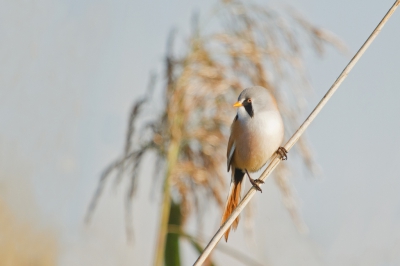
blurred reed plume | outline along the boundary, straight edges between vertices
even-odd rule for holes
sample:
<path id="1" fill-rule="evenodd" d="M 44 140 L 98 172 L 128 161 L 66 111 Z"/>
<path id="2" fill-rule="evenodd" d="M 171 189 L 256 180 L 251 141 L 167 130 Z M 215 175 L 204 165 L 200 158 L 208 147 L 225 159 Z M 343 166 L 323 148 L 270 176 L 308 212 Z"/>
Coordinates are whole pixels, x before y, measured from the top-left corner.
<path id="1" fill-rule="evenodd" d="M 3 200 L 0 199 L 0 265 L 5 266 L 21 266 L 32 265 L 51 266 L 57 264 L 58 254 L 57 243 L 55 237 L 47 232 L 42 232 L 32 227 L 31 223 L 24 223 L 15 217 L 13 213 L 7 207 Z"/>
<path id="2" fill-rule="evenodd" d="M 345 49 L 343 44 L 329 32 L 314 26 L 293 10 L 272 8 L 253 4 L 243 1 L 220 1 L 212 14 L 212 18 L 203 26 L 195 20 L 188 40 L 179 46 L 181 54 L 174 53 L 175 33 L 170 34 L 164 68 L 164 81 L 157 83 L 152 76 L 147 95 L 134 103 L 129 118 L 124 151 L 119 158 L 110 164 L 103 172 L 87 213 L 88 221 L 96 205 L 107 180 L 113 173 L 117 183 L 123 178 L 129 178 L 130 186 L 126 195 L 127 231 L 130 235 L 130 218 L 131 204 L 136 187 L 139 170 L 144 154 L 152 151 L 156 156 L 154 168 L 156 177 L 163 179 L 163 197 L 155 265 L 161 265 L 163 259 L 170 214 L 176 213 L 180 217 L 175 224 L 184 225 L 189 215 L 196 214 L 201 222 L 202 207 L 211 200 L 222 208 L 226 197 L 226 189 L 231 177 L 225 172 L 227 140 L 229 133 L 229 128 L 234 116 L 232 106 L 241 90 L 249 86 L 260 85 L 268 89 L 275 97 L 284 119 L 287 133 L 292 133 L 304 117 L 306 106 L 305 95 L 311 91 L 304 65 L 304 53 L 311 51 L 321 56 L 327 44 L 341 50 Z M 298 228 L 303 228 L 287 176 L 293 169 L 282 163 L 275 173 L 275 179 L 282 193 L 285 205 Z M 308 142 L 303 137 L 295 148 L 305 166 L 313 173 L 317 170 Z M 159 106 L 163 107 L 150 119 L 140 119 Z M 161 100 L 150 101 L 156 97 L 152 95 L 157 86 L 162 92 Z M 210 30 L 206 25 L 216 22 L 217 26 Z M 179 211 L 173 212 L 171 206 L 179 205 Z"/>

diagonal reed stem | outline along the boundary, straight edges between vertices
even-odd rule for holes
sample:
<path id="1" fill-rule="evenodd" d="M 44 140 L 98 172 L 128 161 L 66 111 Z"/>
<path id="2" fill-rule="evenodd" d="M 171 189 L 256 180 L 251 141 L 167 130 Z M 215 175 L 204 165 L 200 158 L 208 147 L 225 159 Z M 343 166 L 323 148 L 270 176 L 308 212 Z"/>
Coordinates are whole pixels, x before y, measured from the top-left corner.
<path id="1" fill-rule="evenodd" d="M 328 91 L 315 108 L 299 128 L 293 135 L 285 145 L 284 148 L 288 151 L 292 148 L 297 141 L 314 119 L 333 95 L 355 65 L 374 40 L 396 9 L 400 3 L 400 0 L 397 0 L 383 18 L 365 42 L 348 64 L 336 80 Z M 232 213 L 225 223 L 221 226 L 194 264 L 194 266 L 200 266 L 206 259 L 232 223 L 246 206 L 256 192 L 256 190 L 253 186 L 244 197 L 237 207 Z M 261 180 L 265 180 L 281 161 L 279 157 L 275 154 L 271 159 L 271 162 L 260 177 Z"/>

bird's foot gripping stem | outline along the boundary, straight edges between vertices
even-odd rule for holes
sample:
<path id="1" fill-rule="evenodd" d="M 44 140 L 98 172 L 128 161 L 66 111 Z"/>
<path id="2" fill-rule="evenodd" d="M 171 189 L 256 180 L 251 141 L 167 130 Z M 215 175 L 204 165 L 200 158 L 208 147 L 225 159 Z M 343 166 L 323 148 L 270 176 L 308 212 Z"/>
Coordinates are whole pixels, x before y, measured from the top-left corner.
<path id="1" fill-rule="evenodd" d="M 287 155 L 288 151 L 283 147 L 279 147 L 277 151 L 275 152 L 280 156 L 281 160 L 287 160 Z"/>
<path id="2" fill-rule="evenodd" d="M 245 170 L 246 173 L 249 179 L 250 183 L 254 186 L 256 190 L 260 191 L 262 194 L 262 190 L 259 186 L 259 184 L 263 184 L 265 182 L 259 179 L 252 179 L 249 174 L 247 170 Z"/>

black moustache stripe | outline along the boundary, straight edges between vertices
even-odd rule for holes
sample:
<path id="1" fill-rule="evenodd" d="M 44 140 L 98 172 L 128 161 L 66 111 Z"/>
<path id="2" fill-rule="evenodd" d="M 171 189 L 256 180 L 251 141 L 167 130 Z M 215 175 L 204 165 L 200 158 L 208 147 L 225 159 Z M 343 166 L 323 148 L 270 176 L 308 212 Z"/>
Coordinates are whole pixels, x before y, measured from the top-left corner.
<path id="1" fill-rule="evenodd" d="M 251 103 L 247 103 L 249 104 L 244 105 L 245 109 L 251 118 L 254 116 L 254 112 L 253 107 Z"/>

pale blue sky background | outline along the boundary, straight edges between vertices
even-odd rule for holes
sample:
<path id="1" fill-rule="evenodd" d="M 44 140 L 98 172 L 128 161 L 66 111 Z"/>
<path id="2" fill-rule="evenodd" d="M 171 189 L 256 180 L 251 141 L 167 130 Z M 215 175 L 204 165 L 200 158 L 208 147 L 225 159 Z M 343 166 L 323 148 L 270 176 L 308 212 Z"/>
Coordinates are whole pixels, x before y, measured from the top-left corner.
<path id="1" fill-rule="evenodd" d="M 58 235 L 60 246 L 59 265 L 151 265 L 160 198 L 151 199 L 151 178 L 142 177 L 134 206 L 135 245 L 127 245 L 124 233 L 122 195 L 126 187 L 107 189 L 89 227 L 83 226 L 83 216 L 102 170 L 122 149 L 128 112 L 132 102 L 143 93 L 151 70 L 160 70 L 169 31 L 176 26 L 182 36 L 188 33 L 192 14 L 197 10 L 203 19 L 215 2 L 211 1 L 42 1 L 0 1 L 0 194 L 22 220 L 30 220 L 41 228 L 49 228 Z M 309 228 L 309 235 L 298 234 L 283 206 L 278 189 L 272 180 L 268 180 L 263 188 L 264 193 L 256 196 L 255 222 L 260 231 L 255 238 L 256 247 L 245 243 L 243 225 L 231 237 L 228 245 L 247 252 L 266 265 L 400 265 L 400 177 L 398 169 L 400 158 L 400 89 L 400 14 L 398 10 L 323 111 L 307 131 L 324 174 L 319 180 L 309 178 L 306 172 L 292 178 L 304 219 Z M 347 44 L 351 55 L 355 54 L 394 1 L 334 1 L 294 0 L 284 2 L 294 7 L 312 22 L 333 32 Z M 323 60 L 311 56 L 306 60 L 315 93 L 309 100 L 310 108 L 316 104 L 351 58 L 329 49 Z M 204 235 L 213 236 L 219 222 L 219 213 L 211 207 Z M 219 265 L 242 265 L 217 251 L 214 256 Z M 197 256 L 185 245 L 184 263 L 189 266 Z M 258 1 L 275 5 L 281 1 Z"/>

